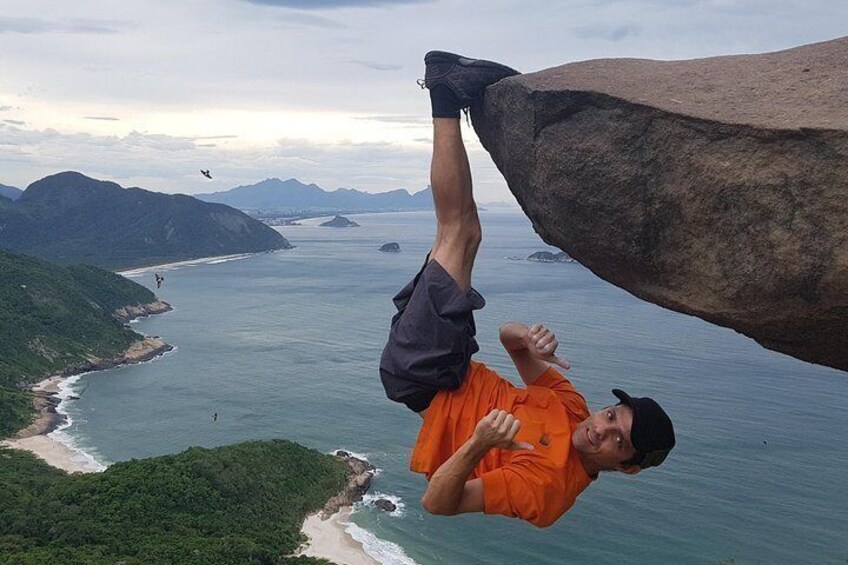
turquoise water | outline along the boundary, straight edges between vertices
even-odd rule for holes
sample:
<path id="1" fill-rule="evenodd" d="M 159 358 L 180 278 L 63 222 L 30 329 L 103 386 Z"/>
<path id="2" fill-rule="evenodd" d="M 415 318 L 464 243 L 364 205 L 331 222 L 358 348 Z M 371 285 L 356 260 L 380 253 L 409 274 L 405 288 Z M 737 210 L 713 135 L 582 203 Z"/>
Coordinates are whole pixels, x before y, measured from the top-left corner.
<path id="1" fill-rule="evenodd" d="M 514 259 L 546 248 L 521 212 L 483 212 L 484 238 L 473 282 L 489 303 L 477 316 L 480 351 L 477 358 L 518 380 L 497 340 L 498 324 L 510 320 L 546 323 L 557 332 L 562 353 L 572 364 L 571 378 L 595 409 L 612 402 L 610 387 L 659 398 L 675 421 L 679 446 L 664 466 L 633 477 L 603 475 L 556 526 L 543 530 L 506 518 L 472 515 L 450 518 L 428 516 L 419 505 L 426 481 L 406 469 L 419 424 L 417 417 L 384 398 L 376 367 L 393 310 L 390 297 L 416 273 L 434 235 L 432 213 L 358 215 L 359 229 L 330 229 L 309 225 L 281 229 L 296 249 L 168 269 L 159 296 L 176 307 L 173 312 L 138 322 L 136 330 L 164 338 L 178 349 L 149 364 L 90 374 L 75 385 L 82 398 L 68 405 L 73 439 L 105 463 L 176 452 L 193 445 L 214 446 L 255 439 L 285 437 L 326 452 L 341 447 L 367 456 L 380 470 L 373 491 L 399 497 L 406 507 L 392 515 L 363 506 L 352 517 L 365 530 L 397 545 L 417 563 L 720 563 L 847 563 L 848 555 L 848 375 L 770 352 L 732 331 L 650 305 L 601 280 L 578 264 L 540 264 Z M 389 241 L 400 242 L 401 254 L 378 253 L 376 248 Z M 133 276 L 152 288 L 152 271 Z M 383 550 L 400 562 L 402 555 L 390 546 Z"/>

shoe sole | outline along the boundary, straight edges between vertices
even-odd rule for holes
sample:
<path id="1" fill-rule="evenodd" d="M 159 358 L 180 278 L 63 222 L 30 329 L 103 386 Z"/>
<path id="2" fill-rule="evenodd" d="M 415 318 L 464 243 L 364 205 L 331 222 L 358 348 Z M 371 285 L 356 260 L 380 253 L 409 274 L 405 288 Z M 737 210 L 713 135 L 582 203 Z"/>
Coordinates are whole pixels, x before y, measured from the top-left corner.
<path id="1" fill-rule="evenodd" d="M 466 67 L 474 67 L 494 69 L 514 75 L 520 74 L 519 71 L 505 65 L 491 61 L 479 59 L 473 59 L 452 53 L 439 51 L 429 51 L 424 58 L 425 64 L 454 64 Z"/>

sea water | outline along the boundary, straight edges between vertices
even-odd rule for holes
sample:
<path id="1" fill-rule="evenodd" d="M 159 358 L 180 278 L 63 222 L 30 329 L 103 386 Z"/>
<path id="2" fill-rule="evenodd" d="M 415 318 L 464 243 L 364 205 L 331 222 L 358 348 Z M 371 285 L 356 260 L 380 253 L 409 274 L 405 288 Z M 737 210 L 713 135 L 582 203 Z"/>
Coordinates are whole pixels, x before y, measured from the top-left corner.
<path id="1" fill-rule="evenodd" d="M 137 322 L 136 331 L 160 336 L 178 349 L 153 362 L 85 375 L 72 386 L 79 399 L 64 404 L 74 423 L 62 432 L 103 464 L 177 452 L 196 445 L 209 447 L 256 439 L 287 438 L 325 452 L 344 449 L 363 454 L 380 469 L 372 490 L 403 504 L 397 512 L 385 513 L 366 503 L 357 505 L 350 531 L 385 563 L 787 563 L 847 563 L 848 550 L 848 374 L 771 352 L 733 331 L 651 305 L 602 280 L 578 264 L 542 264 L 524 260 L 536 250 L 558 251 L 544 244 L 520 211 L 481 213 L 485 236 L 472 281 L 488 302 L 476 315 L 481 359 L 515 382 L 520 382 L 497 338 L 499 324 L 511 320 L 545 323 L 557 333 L 561 355 L 573 364 L 569 376 L 594 409 L 613 403 L 611 387 L 657 398 L 674 419 L 679 444 L 665 464 L 634 477 L 604 473 L 557 524 L 542 531 L 518 520 L 480 515 L 434 517 L 423 511 L 419 501 L 427 483 L 407 466 L 421 420 L 384 397 L 376 368 L 394 309 L 390 298 L 417 272 L 432 241 L 435 221 L 431 212 L 357 215 L 358 228 L 321 228 L 316 219 L 278 229 L 296 246 L 293 250 L 212 260 L 130 273 L 132 279 L 154 289 L 154 270 L 166 277 L 157 294 L 175 307 L 174 311 Z M 399 242 L 401 253 L 380 253 L 377 248 L 390 241 Z"/>

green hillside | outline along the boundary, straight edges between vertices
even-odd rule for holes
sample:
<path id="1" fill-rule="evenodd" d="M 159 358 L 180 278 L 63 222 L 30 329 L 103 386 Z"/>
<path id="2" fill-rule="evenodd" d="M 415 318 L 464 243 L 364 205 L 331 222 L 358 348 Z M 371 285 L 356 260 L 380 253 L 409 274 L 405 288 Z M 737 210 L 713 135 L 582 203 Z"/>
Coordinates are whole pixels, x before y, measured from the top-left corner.
<path id="1" fill-rule="evenodd" d="M 305 516 L 321 508 L 328 499 L 342 490 L 346 479 L 343 464 L 334 458 L 287 441 L 278 440 L 266 442 L 253 442 L 212 449 L 192 448 L 177 455 L 118 463 L 102 473 L 70 476 L 43 463 L 27 453 L 0 448 L 0 563 L 30 564 L 61 563 L 66 565 L 166 563 L 186 565 L 308 563 L 327 563 L 320 559 L 284 557 L 294 552 L 302 540 L 299 530 Z"/>
<path id="2" fill-rule="evenodd" d="M 58 266 L 36 259 L 0 250 L 0 437 L 4 437 L 27 424 L 32 414 L 29 404 L 28 386 L 52 373 L 85 361 L 88 355 L 106 359 L 120 354 L 133 342 L 142 337 L 114 319 L 111 313 L 120 306 L 146 304 L 155 300 L 154 294 L 144 287 L 113 273 L 88 266 Z"/>
<path id="3" fill-rule="evenodd" d="M 86 263 L 110 269 L 130 268 L 204 257 L 291 248 L 291 244 L 275 230 L 239 211 L 222 204 L 207 203 L 186 195 L 170 195 L 133 188 L 123 188 L 115 183 L 96 180 L 75 172 L 64 172 L 33 182 L 15 202 L 4 199 L 0 206 L 0 245 L 10 251 L 23 253 L 60 263 Z"/>

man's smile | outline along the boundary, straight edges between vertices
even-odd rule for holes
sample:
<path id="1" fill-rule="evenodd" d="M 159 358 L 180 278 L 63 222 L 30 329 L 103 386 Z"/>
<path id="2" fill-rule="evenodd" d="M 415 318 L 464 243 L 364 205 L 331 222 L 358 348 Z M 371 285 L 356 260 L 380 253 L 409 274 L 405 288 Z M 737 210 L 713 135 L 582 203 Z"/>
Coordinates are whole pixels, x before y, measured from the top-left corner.
<path id="1" fill-rule="evenodd" d="M 595 443 L 593 440 L 591 430 L 589 426 L 587 426 L 586 431 L 587 436 L 589 444 L 593 447 L 596 447 Z"/>

